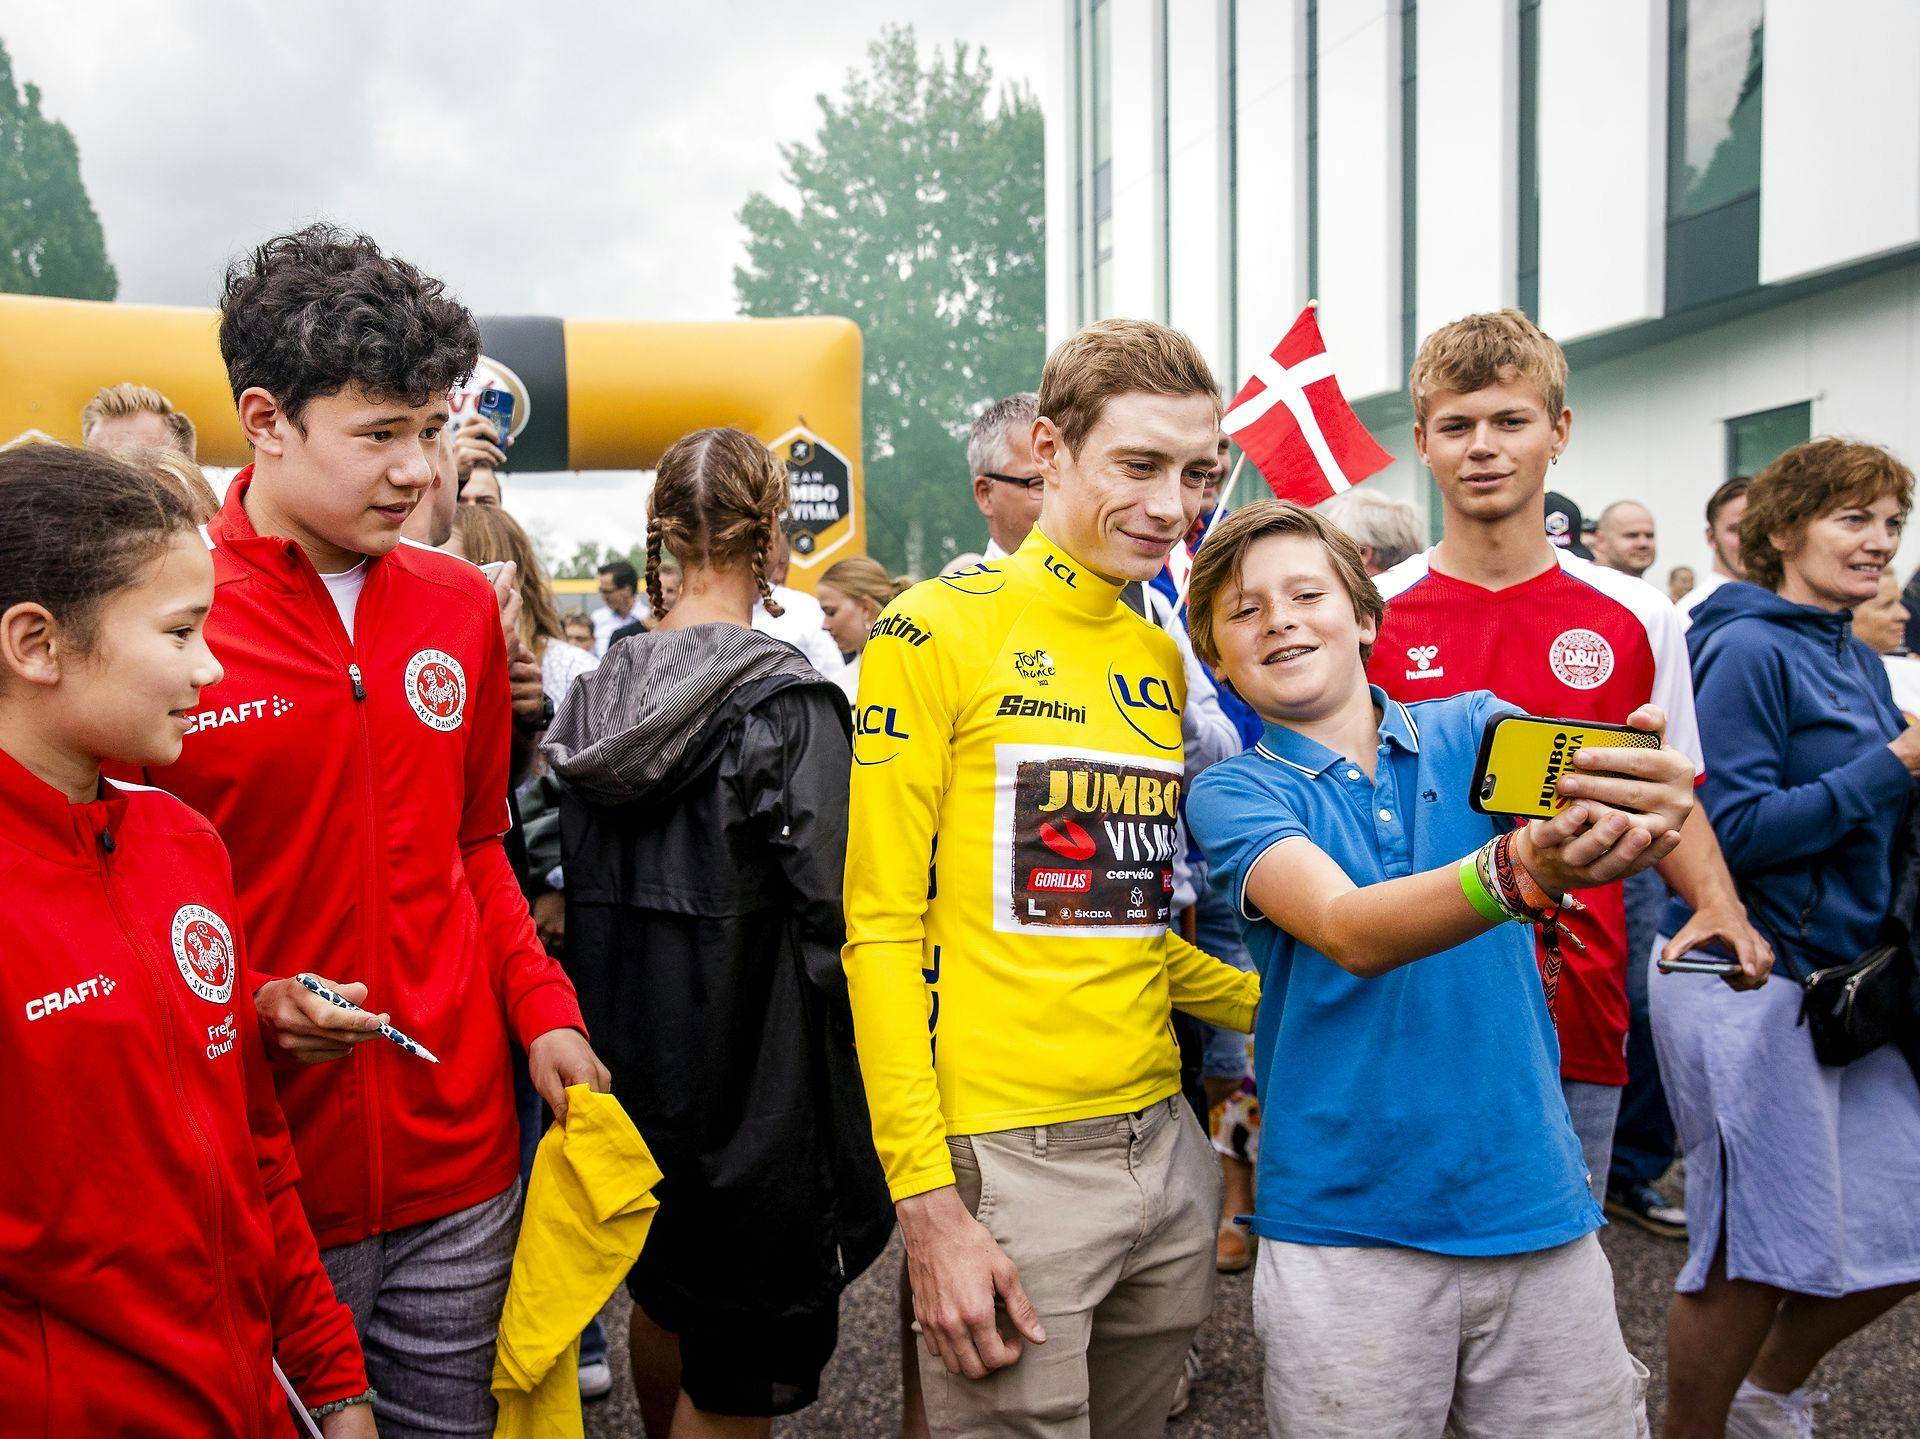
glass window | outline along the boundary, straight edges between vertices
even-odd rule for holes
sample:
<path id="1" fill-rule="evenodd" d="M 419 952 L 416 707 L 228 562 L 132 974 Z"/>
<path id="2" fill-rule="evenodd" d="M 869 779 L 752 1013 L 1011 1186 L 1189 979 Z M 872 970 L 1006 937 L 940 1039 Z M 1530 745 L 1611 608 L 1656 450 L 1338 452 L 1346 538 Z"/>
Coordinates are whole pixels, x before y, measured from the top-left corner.
<path id="1" fill-rule="evenodd" d="M 1701 214 L 1757 192 L 1760 184 L 1760 152 L 1763 0 L 1674 0 L 1674 63 L 1678 70 L 1670 128 L 1669 206 L 1671 219 Z"/>
<path id="2" fill-rule="evenodd" d="M 1811 401 L 1799 403 L 1733 418 L 1727 421 L 1727 477 L 1756 474 L 1789 448 L 1811 438 Z"/>
<path id="3" fill-rule="evenodd" d="M 1092 318 L 1105 318 L 1111 313 L 1113 282 L 1112 107 L 1112 6 L 1109 0 L 1093 0 L 1092 11 L 1091 100 L 1093 223 L 1093 279 Z"/>

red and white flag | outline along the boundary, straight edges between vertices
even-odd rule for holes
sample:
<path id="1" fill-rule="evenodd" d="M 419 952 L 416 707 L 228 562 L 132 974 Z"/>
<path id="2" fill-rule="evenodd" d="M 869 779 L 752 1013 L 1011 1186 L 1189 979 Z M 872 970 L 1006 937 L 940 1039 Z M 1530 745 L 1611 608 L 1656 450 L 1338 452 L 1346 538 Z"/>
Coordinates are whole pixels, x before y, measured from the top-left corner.
<path id="1" fill-rule="evenodd" d="M 1309 303 L 1270 355 L 1261 359 L 1223 417 L 1222 426 L 1261 473 L 1276 496 L 1310 507 L 1353 486 L 1392 463 L 1392 458 L 1370 435 L 1343 397 L 1317 323 L 1314 306 Z"/>

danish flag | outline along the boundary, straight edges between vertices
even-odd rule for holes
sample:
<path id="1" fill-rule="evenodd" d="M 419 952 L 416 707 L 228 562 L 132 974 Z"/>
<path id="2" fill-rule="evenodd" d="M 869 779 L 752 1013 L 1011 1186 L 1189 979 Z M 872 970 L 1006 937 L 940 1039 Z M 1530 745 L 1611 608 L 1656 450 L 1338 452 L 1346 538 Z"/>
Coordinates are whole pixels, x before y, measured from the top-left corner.
<path id="1" fill-rule="evenodd" d="M 1314 303 L 1309 303 L 1270 355 L 1261 359 L 1223 417 L 1222 425 L 1264 477 L 1275 496 L 1310 507 L 1351 487 L 1392 463 L 1392 457 L 1369 434 L 1342 395 L 1316 319 Z"/>

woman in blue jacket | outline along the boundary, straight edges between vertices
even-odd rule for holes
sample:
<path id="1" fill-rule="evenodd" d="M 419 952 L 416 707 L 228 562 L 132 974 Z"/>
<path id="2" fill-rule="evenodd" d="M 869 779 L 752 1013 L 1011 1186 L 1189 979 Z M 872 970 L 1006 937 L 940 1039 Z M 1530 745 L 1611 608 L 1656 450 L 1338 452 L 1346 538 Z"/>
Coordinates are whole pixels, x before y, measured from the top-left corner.
<path id="1" fill-rule="evenodd" d="M 1664 1079 L 1686 1154 L 1690 1251 L 1670 1314 L 1668 1438 L 1812 1433 L 1809 1377 L 1828 1351 L 1920 1287 L 1920 1084 L 1898 1050 L 1888 1045 L 1841 1069 L 1819 1064 L 1799 1015 L 1803 989 L 1791 981 L 1740 994 L 1707 975 L 1652 975 L 1651 1016 Z M 1798 980 L 1822 966 L 1856 960 L 1876 941 L 1889 904 L 1893 844 L 1920 772 L 1920 729 L 1905 728 L 1879 658 L 1850 633 L 1851 610 L 1872 597 L 1899 544 L 1914 485 L 1912 472 L 1880 447 L 1825 438 L 1790 449 L 1753 481 L 1740 537 L 1748 582 L 1727 582 L 1695 609 L 1689 639 L 1705 757 L 1704 806 L 1782 974 Z M 1687 918 L 1676 900 L 1662 927 L 1671 935 Z"/>

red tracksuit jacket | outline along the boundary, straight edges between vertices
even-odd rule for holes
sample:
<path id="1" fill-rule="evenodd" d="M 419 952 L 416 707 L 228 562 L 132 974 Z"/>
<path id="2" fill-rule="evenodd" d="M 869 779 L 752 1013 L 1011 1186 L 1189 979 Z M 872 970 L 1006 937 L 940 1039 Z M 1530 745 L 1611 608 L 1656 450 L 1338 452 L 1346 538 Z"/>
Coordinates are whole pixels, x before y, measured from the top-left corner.
<path id="1" fill-rule="evenodd" d="M 350 1314 L 335 1299 L 295 1192 L 296 1164 L 241 976 L 245 958 L 226 851 L 207 821 L 165 793 L 108 786 L 106 798 L 78 806 L 0 752 L 0 1083 L 8 1159 L 0 1190 L 0 1435 L 284 1438 L 296 1432 L 269 1363 L 276 1355 L 306 1404 L 316 1406 L 364 1393 L 368 1385 Z"/>
<path id="2" fill-rule="evenodd" d="M 502 1193 L 518 1176 L 518 1140 L 508 1042 L 583 1023 L 571 983 L 541 947 L 504 850 L 511 720 L 505 649 L 494 591 L 475 566 L 410 544 L 369 562 L 351 641 L 313 565 L 292 541 L 256 535 L 243 507 L 252 469 L 240 472 L 209 529 L 217 588 L 206 636 L 226 675 L 203 693 L 179 761 L 148 776 L 208 816 L 229 848 L 255 970 L 248 987 L 305 970 L 369 987 L 369 1004 L 441 1058 L 437 1067 L 376 1039 L 336 1063 L 273 1066 L 303 1172 L 299 1194 L 323 1249 L 447 1215 Z"/>

